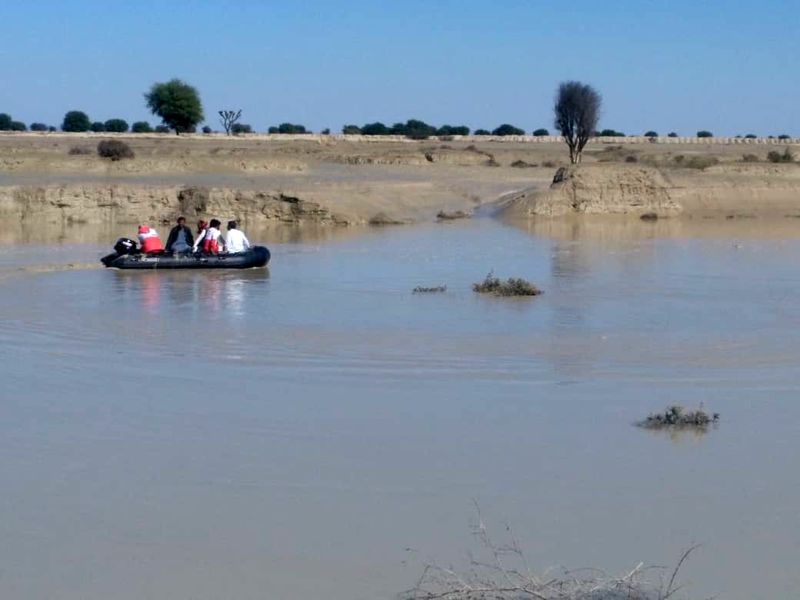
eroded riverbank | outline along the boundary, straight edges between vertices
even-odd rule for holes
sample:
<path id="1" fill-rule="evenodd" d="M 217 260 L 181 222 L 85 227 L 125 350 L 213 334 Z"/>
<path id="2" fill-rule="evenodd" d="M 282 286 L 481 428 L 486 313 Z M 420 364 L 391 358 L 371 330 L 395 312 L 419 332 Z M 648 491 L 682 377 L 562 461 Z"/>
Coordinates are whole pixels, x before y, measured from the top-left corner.
<path id="1" fill-rule="evenodd" d="M 766 159 L 773 146 L 744 146 L 737 144 L 624 143 L 593 142 L 588 146 L 581 169 L 569 169 L 558 184 L 552 185 L 556 171 L 566 163 L 563 143 L 459 140 L 394 141 L 316 137 L 308 140 L 195 138 L 126 136 L 136 155 L 133 159 L 110 162 L 93 154 L 99 136 L 9 136 L 0 136 L 0 218 L 32 223 L 108 225 L 171 222 L 179 212 L 192 219 L 213 213 L 234 217 L 251 228 L 271 223 L 306 223 L 346 225 L 429 222 L 439 213 L 471 212 L 479 207 L 498 204 L 516 216 L 547 218 L 592 214 L 654 215 L 658 217 L 795 217 L 800 214 L 800 164 L 774 164 Z M 786 143 L 784 150 L 800 154 L 796 147 Z"/>

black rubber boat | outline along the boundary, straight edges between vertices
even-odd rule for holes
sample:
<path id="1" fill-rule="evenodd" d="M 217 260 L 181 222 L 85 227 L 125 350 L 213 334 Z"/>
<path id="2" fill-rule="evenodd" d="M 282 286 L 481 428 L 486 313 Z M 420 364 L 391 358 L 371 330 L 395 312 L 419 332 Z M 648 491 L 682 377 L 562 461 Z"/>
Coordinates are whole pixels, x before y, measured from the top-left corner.
<path id="1" fill-rule="evenodd" d="M 122 269 L 150 270 L 161 269 L 243 269 L 266 266 L 270 259 L 270 251 L 264 246 L 254 246 L 242 253 L 213 255 L 197 254 L 146 254 L 136 251 L 134 242 L 124 239 L 120 239 L 115 246 L 115 252 L 100 259 L 106 267 Z"/>

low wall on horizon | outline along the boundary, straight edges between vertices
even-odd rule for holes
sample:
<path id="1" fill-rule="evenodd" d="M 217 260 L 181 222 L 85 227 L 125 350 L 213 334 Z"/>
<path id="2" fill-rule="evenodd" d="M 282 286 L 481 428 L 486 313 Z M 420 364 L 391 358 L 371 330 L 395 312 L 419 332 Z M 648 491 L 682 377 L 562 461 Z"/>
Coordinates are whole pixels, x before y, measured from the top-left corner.
<path id="1" fill-rule="evenodd" d="M 230 140 L 234 141 L 243 139 L 285 141 L 311 141 L 321 143 L 338 140 L 347 141 L 411 143 L 424 140 L 413 140 L 401 135 L 323 134 L 318 133 L 300 134 L 275 134 L 259 133 L 232 135 L 217 132 L 209 134 L 200 133 L 175 135 L 166 133 L 58 132 L 22 132 L 0 131 L 0 137 L 9 137 L 13 136 L 26 137 L 89 139 L 116 138 L 135 139 L 163 139 L 167 137 L 175 139 Z M 800 138 L 783 139 L 763 137 L 752 138 L 736 137 L 707 137 L 703 138 L 683 136 L 676 137 L 660 136 L 656 137 L 634 136 L 619 137 L 615 136 L 599 136 L 590 139 L 589 143 L 614 144 L 652 143 L 659 144 L 692 144 L 751 145 L 781 145 L 800 144 Z M 486 135 L 455 135 L 453 136 L 432 136 L 426 140 L 438 141 L 505 142 L 544 143 L 563 143 L 563 137 L 551 135 L 547 136 L 519 135 L 500 136 Z"/>

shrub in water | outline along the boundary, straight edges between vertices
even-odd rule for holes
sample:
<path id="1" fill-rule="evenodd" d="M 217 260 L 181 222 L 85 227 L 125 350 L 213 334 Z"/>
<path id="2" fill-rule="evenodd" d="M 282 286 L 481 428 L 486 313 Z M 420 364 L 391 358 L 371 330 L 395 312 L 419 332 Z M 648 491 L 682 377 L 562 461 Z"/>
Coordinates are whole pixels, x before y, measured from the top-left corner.
<path id="1" fill-rule="evenodd" d="M 104 158 L 108 158 L 113 161 L 129 158 L 134 158 L 134 153 L 128 144 L 120 140 L 104 140 L 98 143 L 97 150 L 98 155 Z"/>
<path id="2" fill-rule="evenodd" d="M 529 282 L 521 278 L 510 278 L 504 282 L 495 277 L 491 271 L 482 282 L 473 284 L 473 291 L 480 293 L 486 293 L 498 296 L 533 296 L 541 294 L 541 291 Z"/>
<path id="3" fill-rule="evenodd" d="M 710 414 L 704 411 L 702 406 L 696 410 L 687 410 L 683 407 L 679 405 L 674 405 L 669 407 L 662 413 L 657 413 L 651 414 L 644 420 L 637 423 L 640 427 L 651 429 L 676 428 L 697 428 L 704 429 L 713 423 L 717 423 L 719 419 L 719 413 Z"/>

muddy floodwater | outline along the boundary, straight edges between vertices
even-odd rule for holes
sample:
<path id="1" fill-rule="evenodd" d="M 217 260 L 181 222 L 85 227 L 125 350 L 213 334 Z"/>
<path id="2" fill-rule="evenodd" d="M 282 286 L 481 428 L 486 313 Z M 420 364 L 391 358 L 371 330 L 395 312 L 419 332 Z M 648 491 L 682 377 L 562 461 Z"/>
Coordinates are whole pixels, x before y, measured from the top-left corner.
<path id="1" fill-rule="evenodd" d="M 682 573 L 689 597 L 741 600 L 796 597 L 800 583 L 800 220 L 685 222 L 562 222 L 516 225 L 481 217 L 470 222 L 377 229 L 270 230 L 247 232 L 273 250 L 269 271 L 120 273 L 95 267 L 120 231 L 80 228 L 0 232 L 0 530 L 0 598 L 37 599 L 389 599 L 413 585 L 425 561 L 462 565 L 473 543 L 474 500 L 499 537 L 509 523 L 534 567 L 596 567 L 618 574 L 640 563 L 670 565 L 690 544 L 702 543 Z M 649 434 L 631 423 L 672 402 L 717 411 L 722 421 L 706 434 Z M 469 287 L 493 269 L 499 277 L 525 276 L 546 292 L 533 299 L 493 299 L 474 294 Z M 448 285 L 444 294 L 413 295 L 416 286 Z"/>

